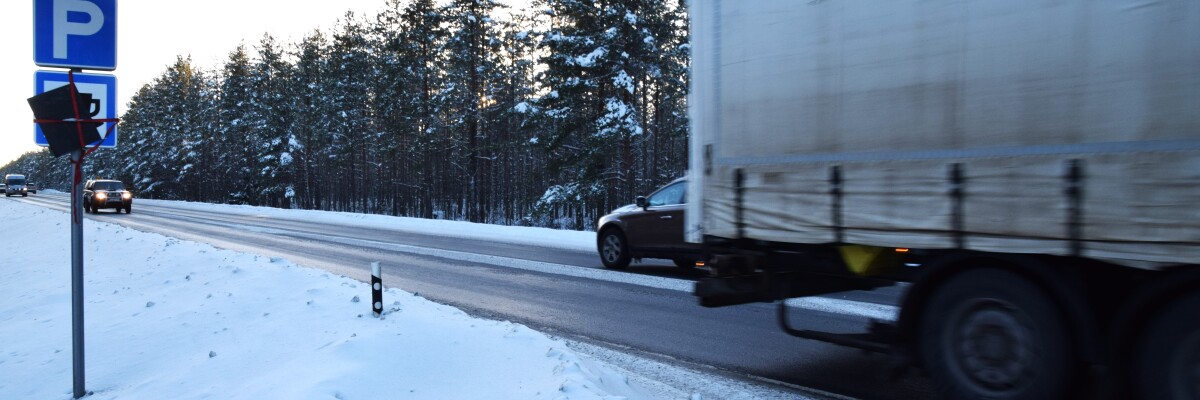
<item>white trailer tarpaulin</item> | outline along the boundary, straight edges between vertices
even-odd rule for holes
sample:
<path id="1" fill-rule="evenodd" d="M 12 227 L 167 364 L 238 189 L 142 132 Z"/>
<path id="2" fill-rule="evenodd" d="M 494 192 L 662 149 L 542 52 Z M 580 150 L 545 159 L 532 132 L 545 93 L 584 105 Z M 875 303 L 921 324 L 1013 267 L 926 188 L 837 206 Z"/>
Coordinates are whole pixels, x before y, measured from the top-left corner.
<path id="1" fill-rule="evenodd" d="M 687 234 L 695 242 L 705 235 L 795 243 L 845 243 L 916 248 L 964 248 L 988 251 L 1080 255 L 1143 267 L 1200 261 L 1200 138 L 1200 3 L 1193 0 L 1133 1 L 1010 1 L 694 0 L 689 5 L 693 59 L 690 104 L 692 147 Z M 835 166 L 840 171 L 840 191 L 830 177 Z M 737 169 L 745 176 L 739 190 L 734 179 Z"/>

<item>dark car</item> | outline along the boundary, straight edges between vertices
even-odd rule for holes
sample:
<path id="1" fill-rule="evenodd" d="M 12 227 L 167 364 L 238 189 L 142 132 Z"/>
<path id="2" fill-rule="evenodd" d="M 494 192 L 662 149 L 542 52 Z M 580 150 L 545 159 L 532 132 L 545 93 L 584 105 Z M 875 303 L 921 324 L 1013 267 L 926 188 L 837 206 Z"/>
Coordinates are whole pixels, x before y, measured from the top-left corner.
<path id="1" fill-rule="evenodd" d="M 119 212 L 123 209 L 127 214 L 131 213 L 132 205 L 132 193 L 125 188 L 124 184 L 120 181 L 114 180 L 98 179 L 96 180 L 90 180 L 85 183 L 83 190 L 83 199 L 85 212 L 97 213 L 99 209 L 104 209 L 108 208 L 115 209 Z"/>
<path id="2" fill-rule="evenodd" d="M 36 194 L 38 189 L 38 188 L 37 184 L 33 183 L 27 183 L 26 185 L 26 189 L 28 193 L 32 194 Z"/>
<path id="3" fill-rule="evenodd" d="M 701 258 L 700 245 L 684 241 L 684 216 L 686 179 L 680 178 L 662 187 L 647 197 L 637 197 L 635 204 L 622 207 L 603 217 L 598 221 L 597 247 L 602 262 L 607 269 L 624 269 L 634 260 L 646 258 L 672 259 L 676 265 L 684 268 L 693 267 Z"/>

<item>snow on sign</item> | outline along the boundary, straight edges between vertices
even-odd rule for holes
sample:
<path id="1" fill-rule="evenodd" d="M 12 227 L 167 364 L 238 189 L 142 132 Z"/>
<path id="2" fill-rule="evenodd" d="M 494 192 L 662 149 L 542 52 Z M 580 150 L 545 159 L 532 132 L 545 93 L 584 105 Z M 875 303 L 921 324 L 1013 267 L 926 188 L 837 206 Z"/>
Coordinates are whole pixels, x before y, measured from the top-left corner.
<path id="1" fill-rule="evenodd" d="M 116 69 L 116 27 L 117 21 L 116 0 L 34 0 L 34 60 L 36 65 L 43 67 L 55 67 L 89 69 L 110 71 Z"/>
<path id="2" fill-rule="evenodd" d="M 99 100 L 98 112 L 90 118 L 98 119 L 112 119 L 118 117 L 115 104 L 116 98 L 116 77 L 108 74 L 97 74 L 75 73 L 74 79 L 79 92 L 90 94 L 93 100 Z M 47 71 L 36 71 L 35 76 L 35 95 L 69 84 L 69 78 L 67 72 Z M 112 122 L 103 124 L 97 128 L 102 138 L 100 148 L 115 148 L 117 143 L 117 128 L 113 127 L 111 133 L 105 136 Z M 48 146 L 48 142 L 41 128 L 35 123 L 35 143 L 40 146 Z M 95 145 L 91 143 L 87 146 Z M 88 113 L 92 112 L 89 108 Z"/>

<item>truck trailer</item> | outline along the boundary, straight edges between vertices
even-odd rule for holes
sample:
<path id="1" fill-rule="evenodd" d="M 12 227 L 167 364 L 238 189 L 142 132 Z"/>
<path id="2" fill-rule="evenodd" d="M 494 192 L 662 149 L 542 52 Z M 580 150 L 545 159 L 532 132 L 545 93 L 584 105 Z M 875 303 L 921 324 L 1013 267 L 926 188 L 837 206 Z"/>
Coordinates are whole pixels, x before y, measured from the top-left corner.
<path id="1" fill-rule="evenodd" d="M 885 353 L 900 365 L 924 368 L 937 390 L 947 398 L 1057 398 L 1098 395 L 1113 398 L 1200 399 L 1200 107 L 1200 2 L 1193 0 L 1016 0 L 994 1 L 936 0 L 691 0 L 689 5 L 692 63 L 689 102 L 691 130 L 685 237 L 703 246 L 711 273 L 694 286 L 701 305 L 715 307 L 757 302 L 777 302 L 781 327 L 792 335 Z M 793 328 L 784 299 L 899 285 L 905 289 L 896 320 L 875 321 L 856 334 Z"/>

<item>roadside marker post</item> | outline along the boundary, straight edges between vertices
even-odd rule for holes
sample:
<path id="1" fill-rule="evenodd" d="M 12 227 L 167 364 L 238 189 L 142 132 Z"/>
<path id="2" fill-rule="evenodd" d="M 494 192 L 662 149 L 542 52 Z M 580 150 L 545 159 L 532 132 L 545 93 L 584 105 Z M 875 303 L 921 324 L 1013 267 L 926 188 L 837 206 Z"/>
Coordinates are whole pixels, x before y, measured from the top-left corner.
<path id="1" fill-rule="evenodd" d="M 372 275 L 371 279 L 372 295 L 372 307 L 375 317 L 380 317 L 383 311 L 382 298 L 382 286 L 380 266 L 380 262 L 371 262 Z"/>

